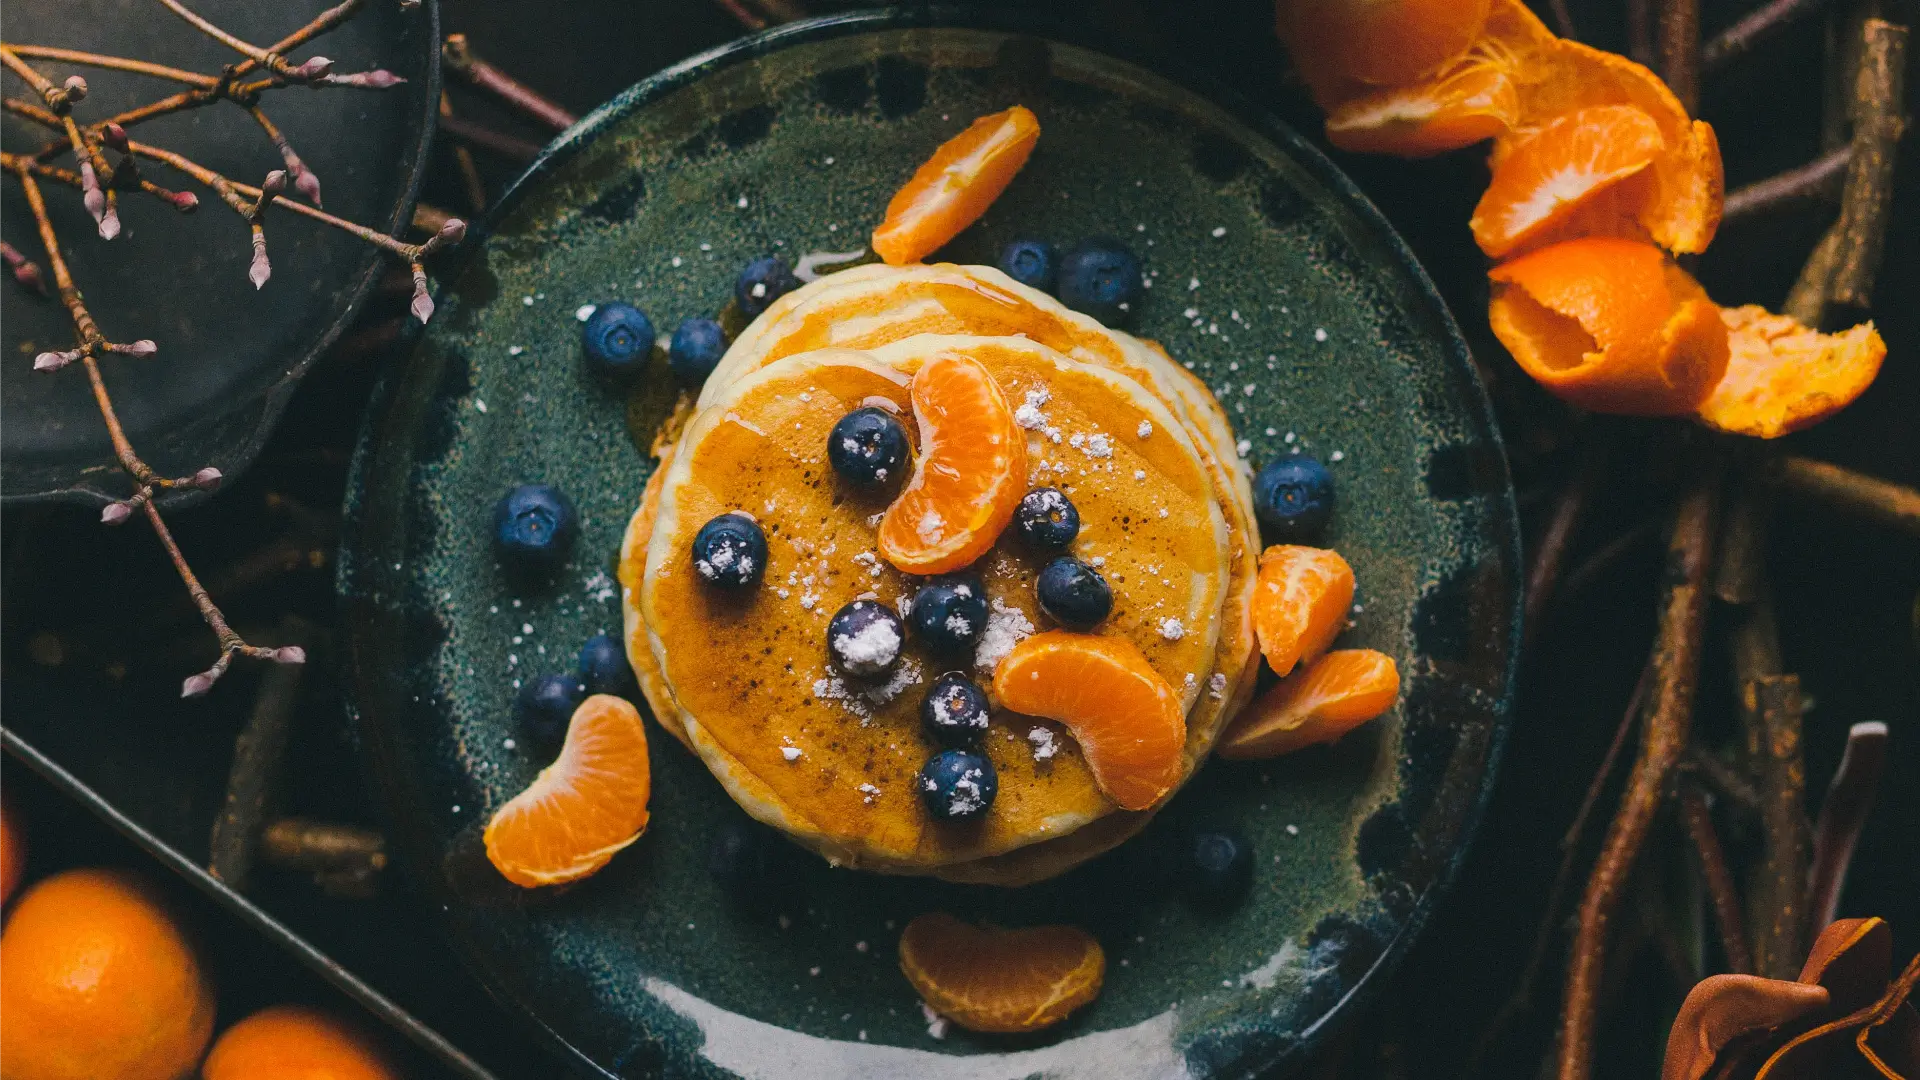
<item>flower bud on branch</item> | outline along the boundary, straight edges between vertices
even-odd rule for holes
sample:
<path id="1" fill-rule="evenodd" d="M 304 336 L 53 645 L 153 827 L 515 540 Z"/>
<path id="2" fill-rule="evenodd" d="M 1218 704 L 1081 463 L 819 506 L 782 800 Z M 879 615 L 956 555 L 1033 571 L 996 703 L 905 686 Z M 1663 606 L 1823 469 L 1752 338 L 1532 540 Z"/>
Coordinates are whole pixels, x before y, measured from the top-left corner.
<path id="1" fill-rule="evenodd" d="M 149 357 L 157 353 L 157 344 L 150 339 L 140 339 L 133 342 L 124 344 L 117 344 L 109 343 L 105 347 L 109 352 L 141 358 Z"/>
<path id="2" fill-rule="evenodd" d="M 433 313 L 435 306 L 429 293 L 427 279 L 424 265 L 414 261 L 410 266 L 414 287 L 410 309 L 413 316 L 422 324 L 428 323 Z"/>
<path id="3" fill-rule="evenodd" d="M 57 370 L 78 359 L 82 354 L 81 350 L 76 349 L 61 352 L 49 351 L 43 352 L 37 355 L 34 361 L 34 370 L 43 372 Z"/>
<path id="4" fill-rule="evenodd" d="M 334 86 L 378 90 L 384 90 L 405 83 L 406 79 L 384 69 L 374 69 L 365 72 L 336 75 L 329 75 L 316 81 L 316 85 Z"/>
<path id="5" fill-rule="evenodd" d="M 37 265 L 4 241 L 0 241 L 0 256 L 17 282 L 24 287 L 34 290 L 43 297 L 50 295 L 42 273 Z"/>

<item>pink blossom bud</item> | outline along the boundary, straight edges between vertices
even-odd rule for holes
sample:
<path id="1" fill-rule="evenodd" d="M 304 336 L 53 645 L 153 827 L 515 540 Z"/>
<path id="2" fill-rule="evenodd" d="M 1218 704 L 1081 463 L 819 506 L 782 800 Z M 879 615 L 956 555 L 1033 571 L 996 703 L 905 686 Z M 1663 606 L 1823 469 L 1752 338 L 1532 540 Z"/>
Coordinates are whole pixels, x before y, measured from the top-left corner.
<path id="1" fill-rule="evenodd" d="M 102 222 L 103 216 L 106 210 L 106 198 L 91 163 L 87 161 L 81 161 L 80 166 L 83 195 L 83 205 L 98 223 Z"/>
<path id="2" fill-rule="evenodd" d="M 332 61 L 324 56 L 315 56 L 292 70 L 292 75 L 301 80 L 316 80 L 327 76 L 332 66 Z"/>
<path id="3" fill-rule="evenodd" d="M 467 224 L 463 219 L 451 218 L 443 225 L 437 234 L 437 239 L 447 245 L 457 244 L 464 239 L 467 229 Z"/>
<path id="4" fill-rule="evenodd" d="M 288 177 L 286 170 L 274 170 L 267 175 L 261 186 L 264 197 L 270 198 L 280 195 L 285 189 Z"/>
<path id="5" fill-rule="evenodd" d="M 79 350 L 72 350 L 63 352 L 46 351 L 37 355 L 34 362 L 34 371 L 50 371 L 57 370 L 79 358 L 81 354 Z"/>
<path id="6" fill-rule="evenodd" d="M 248 275 L 250 281 L 258 291 L 270 279 L 271 268 L 266 249 L 264 235 L 256 231 L 253 238 L 253 246 L 254 252 Z"/>
<path id="7" fill-rule="evenodd" d="M 296 645 L 289 645 L 274 650 L 272 658 L 275 662 L 288 665 L 303 664 L 307 658 L 305 650 L 301 647 Z"/>
<path id="8" fill-rule="evenodd" d="M 24 262 L 14 267 L 13 273 L 17 281 L 24 286 L 32 289 L 44 296 L 48 291 L 43 277 L 37 265 L 31 262 Z"/>
<path id="9" fill-rule="evenodd" d="M 202 672 L 189 677 L 183 681 L 181 692 L 181 698 L 191 698 L 203 696 L 209 692 L 215 684 L 216 678 L 211 672 Z"/>
<path id="10" fill-rule="evenodd" d="M 129 140 L 124 127 L 117 123 L 109 122 L 103 126 L 103 141 L 113 149 L 122 153 L 130 152 Z"/>
<path id="11" fill-rule="evenodd" d="M 384 90 L 405 83 L 406 79 L 384 69 L 375 69 L 370 71 L 340 75 L 329 75 L 325 81 L 326 85 L 378 90 Z"/>
<path id="12" fill-rule="evenodd" d="M 132 508 L 127 502 L 117 501 L 110 503 L 104 507 L 101 513 L 101 520 L 104 525 L 118 525 L 123 523 L 131 516 Z"/>
<path id="13" fill-rule="evenodd" d="M 174 207 L 182 212 L 191 212 L 199 207 L 199 198 L 191 192 L 170 192 L 167 197 Z"/>
<path id="14" fill-rule="evenodd" d="M 158 350 L 155 342 L 150 339 L 141 339 L 130 343 L 110 347 L 112 351 L 125 355 L 143 358 L 156 354 Z"/>
<path id="15" fill-rule="evenodd" d="M 115 209 L 109 203 L 99 221 L 99 233 L 103 240 L 111 240 L 117 237 L 122 229 Z"/>
<path id="16" fill-rule="evenodd" d="M 412 269 L 414 289 L 410 307 L 411 312 L 416 319 L 423 324 L 429 321 L 434 311 L 435 307 L 430 295 L 424 267 L 415 263 Z"/>
<path id="17" fill-rule="evenodd" d="M 88 85 L 84 78 L 78 75 L 72 75 L 67 78 L 63 85 L 67 100 L 70 104 L 82 101 L 88 93 Z"/>
<path id="18" fill-rule="evenodd" d="M 193 484 L 200 488 L 210 490 L 217 486 L 223 478 L 222 471 L 209 465 L 197 471 L 192 478 Z"/>
<path id="19" fill-rule="evenodd" d="M 318 207 L 322 206 L 321 193 L 321 186 L 316 174 L 303 166 L 294 171 L 294 186 L 313 206 Z"/>

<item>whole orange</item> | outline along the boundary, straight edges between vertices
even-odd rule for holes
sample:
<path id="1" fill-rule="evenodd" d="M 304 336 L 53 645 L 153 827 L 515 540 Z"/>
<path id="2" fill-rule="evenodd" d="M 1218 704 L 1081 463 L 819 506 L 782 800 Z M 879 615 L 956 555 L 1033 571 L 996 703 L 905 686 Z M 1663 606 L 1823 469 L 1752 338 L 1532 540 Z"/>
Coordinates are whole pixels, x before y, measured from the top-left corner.
<path id="1" fill-rule="evenodd" d="M 22 880 L 26 855 L 26 841 L 22 823 L 10 799 L 0 799 L 0 904 L 10 899 Z"/>
<path id="2" fill-rule="evenodd" d="M 198 1064 L 212 1031 L 215 1005 L 211 983 L 183 932 L 136 874 L 119 870 L 81 869 L 55 874 L 25 891 L 0 934 L 0 1073 L 7 1080 L 181 1080 Z"/>
<path id="3" fill-rule="evenodd" d="M 202 1080 L 398 1080 L 399 1074 L 364 1033 L 325 1012 L 305 1006 L 285 1005 L 264 1008 L 232 1026 L 218 1038 L 201 1071 Z"/>

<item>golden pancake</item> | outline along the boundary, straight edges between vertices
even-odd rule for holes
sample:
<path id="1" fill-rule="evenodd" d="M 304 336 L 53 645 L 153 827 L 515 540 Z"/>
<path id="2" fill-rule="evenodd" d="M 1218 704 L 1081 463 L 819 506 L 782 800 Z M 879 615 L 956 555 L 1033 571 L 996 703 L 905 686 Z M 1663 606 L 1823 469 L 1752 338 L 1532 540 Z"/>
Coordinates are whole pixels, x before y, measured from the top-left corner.
<path id="1" fill-rule="evenodd" d="M 958 348 L 983 364 L 1016 402 L 1039 390 L 1060 440 L 1036 430 L 1029 481 L 1066 487 L 1087 523 L 1076 549 L 1085 558 L 1103 557 L 1116 594 L 1116 612 L 1101 629 L 1134 641 L 1168 682 L 1204 702 L 1228 572 L 1227 529 L 1199 454 L 1174 415 L 1140 385 L 1112 372 L 1070 361 L 1031 341 L 927 339 L 891 347 L 885 362 L 838 351 L 792 357 L 741 379 L 695 418 L 662 474 L 655 518 L 648 520 L 650 497 L 635 516 L 621 570 L 630 605 L 630 647 L 644 635 L 652 663 L 636 662 L 658 715 L 677 714 L 684 735 L 746 809 L 837 861 L 919 874 L 1050 840 L 1114 812 L 1063 729 L 1029 718 L 997 713 L 984 748 L 999 773 L 999 797 L 983 822 L 938 825 L 927 817 L 911 781 L 934 748 L 921 732 L 917 713 L 923 689 L 941 669 L 911 647 L 890 680 L 876 687 L 838 676 L 826 659 L 824 623 L 842 604 L 861 597 L 897 604 L 913 582 L 879 560 L 870 549 L 883 499 L 861 499 L 844 491 L 823 459 L 827 432 L 848 410 L 882 400 L 907 409 L 907 374 L 928 356 Z M 771 544 L 767 578 L 750 596 L 724 596 L 700 584 L 687 566 L 690 538 L 708 518 L 736 508 L 759 518 Z M 1030 591 L 1035 559 L 1003 542 L 978 566 L 995 601 L 1001 641 L 1013 626 L 1040 624 Z M 1036 758 L 1047 739 L 1058 749 L 1049 761 Z M 634 558 L 644 542 L 646 565 L 636 576 Z M 1137 437 L 1143 420 L 1156 434 Z"/>

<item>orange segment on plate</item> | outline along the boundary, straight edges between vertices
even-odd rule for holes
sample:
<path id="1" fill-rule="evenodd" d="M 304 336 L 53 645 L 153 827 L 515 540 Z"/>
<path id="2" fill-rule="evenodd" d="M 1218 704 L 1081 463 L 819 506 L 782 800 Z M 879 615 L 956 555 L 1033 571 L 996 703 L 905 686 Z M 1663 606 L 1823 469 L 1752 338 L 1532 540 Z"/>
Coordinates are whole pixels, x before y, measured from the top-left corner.
<path id="1" fill-rule="evenodd" d="M 1104 977 L 1105 955 L 1097 939 L 1078 927 L 1061 925 L 1014 929 L 972 925 L 945 913 L 927 913 L 909 922 L 898 944 L 902 972 L 931 1009 L 963 1027 L 980 1032 L 1012 1033 L 1037 1030 L 1055 1024 L 1098 996 Z"/>
<path id="2" fill-rule="evenodd" d="M 648 820 L 650 768 L 646 735 L 636 708 L 623 699 L 609 695 L 592 695 L 576 707 L 559 757 L 539 774 L 532 784 L 496 811 L 482 835 L 489 860 L 511 882 L 529 888 L 572 881 L 593 874 L 639 837 Z"/>
<path id="3" fill-rule="evenodd" d="M 1016 712 L 1055 720 L 1067 725 L 1103 793 L 1127 810 L 1143 810 L 1160 800 L 1179 780 L 1187 728 L 1179 694 L 1155 672 L 1139 649 L 1127 639 L 1048 630 L 1022 640 L 1000 663 L 994 673 L 993 692 L 999 706 Z"/>
<path id="4" fill-rule="evenodd" d="M 1312 57 L 1313 63 L 1344 78 L 1373 85 L 1399 85 L 1419 79 L 1464 53 L 1480 33 L 1489 12 L 1489 0 L 1278 0 L 1276 24 L 1295 58 Z"/>
<path id="5" fill-rule="evenodd" d="M 202 1068 L 200 1080 L 400 1080 L 401 1075 L 367 1033 L 323 1011 L 302 1005 L 281 1005 L 261 1009 L 228 1028 L 215 1043 Z"/>
<path id="6" fill-rule="evenodd" d="M 1497 173 L 1506 159 L 1542 129 L 1580 110 L 1600 106 L 1631 106 L 1646 114 L 1659 129 L 1665 147 L 1643 172 L 1610 188 L 1608 194 L 1585 206 L 1563 235 L 1613 235 L 1648 239 L 1679 254 L 1703 251 L 1718 229 L 1725 182 L 1717 139 L 1710 125 L 1690 118 L 1681 103 L 1652 71 L 1626 58 L 1571 41 L 1555 39 L 1549 47 L 1534 47 L 1514 70 L 1521 103 L 1522 121 L 1494 143 L 1490 164 Z"/>
<path id="7" fill-rule="evenodd" d="M 883 222 L 872 234 L 871 246 L 890 266 L 915 262 L 937 250 L 983 214 L 1027 161 L 1041 132 L 1035 114 L 1021 105 L 981 118 L 942 145 L 889 202 Z"/>
<path id="8" fill-rule="evenodd" d="M 1326 651 L 1345 626 L 1355 591 L 1355 578 L 1347 561 L 1335 551 L 1296 545 L 1275 545 L 1261 554 L 1253 603 L 1254 626 L 1261 650 L 1273 670 L 1284 677 L 1299 663 L 1310 661 Z"/>
<path id="9" fill-rule="evenodd" d="M 1538 244 L 1611 187 L 1647 168 L 1666 148 L 1656 121 L 1634 105 L 1605 105 L 1580 109 L 1562 116 L 1516 144 L 1493 171 L 1491 180 L 1469 223 L 1477 243 L 1488 256 L 1498 259 Z"/>
<path id="10" fill-rule="evenodd" d="M 1886 355 L 1886 345 L 1870 322 L 1833 334 L 1818 333 L 1788 316 L 1771 314 L 1757 304 L 1721 310 L 1722 318 L 1729 332 L 1730 358 L 1724 376 L 1698 408 L 1697 417 L 1707 426 L 1731 433 L 1772 438 L 1808 427 L 1847 406 L 1873 382 Z"/>
<path id="11" fill-rule="evenodd" d="M 910 480 L 887 510 L 878 532 L 878 553 L 896 568 L 911 574 L 938 574 L 962 568 L 984 555 L 1009 523 L 1026 488 L 1027 447 L 1005 395 L 982 364 L 958 353 L 945 353 L 928 362 L 914 376 L 910 392 L 921 448 Z"/>
<path id="12" fill-rule="evenodd" d="M 1592 237 L 1555 244 L 1500 265 L 1490 272 L 1493 288 L 1489 316 L 1493 331 L 1525 371 L 1553 393 L 1574 404 L 1600 412 L 1645 416 L 1690 415 L 1721 380 L 1728 366 L 1728 333 L 1717 309 L 1697 283 L 1653 245 L 1618 238 Z"/>
<path id="13" fill-rule="evenodd" d="M 1372 649 L 1332 651 L 1307 664 L 1254 701 L 1223 737 L 1217 751 L 1224 758 L 1260 758 L 1277 756 L 1314 744 L 1334 741 L 1354 728 L 1390 709 L 1399 696 L 1399 676 L 1393 658 Z"/>
<path id="14" fill-rule="evenodd" d="M 125 871 L 82 869 L 56 874 L 30 887 L 15 903 L 0 937 L 0 1070 L 7 1080 L 180 1080 L 198 1063 L 214 1027 L 215 1001 L 212 984 L 190 941 L 144 881 Z"/>
<path id="15" fill-rule="evenodd" d="M 0 903 L 10 899 L 24 876 L 26 853 L 26 841 L 22 823 L 10 799 L 0 795 Z"/>
<path id="16" fill-rule="evenodd" d="M 1519 97 L 1506 66 L 1484 55 L 1470 53 L 1431 78 L 1403 86 L 1373 90 L 1330 107 L 1324 128 L 1331 143 L 1348 151 L 1422 157 L 1456 149 L 1505 133 L 1520 119 Z"/>

